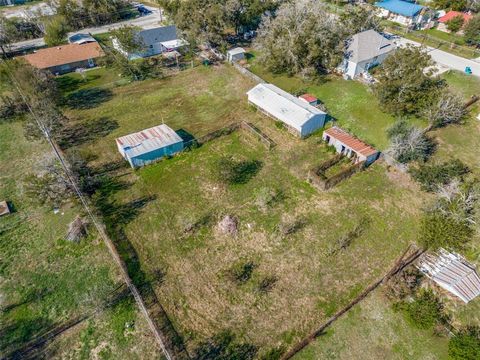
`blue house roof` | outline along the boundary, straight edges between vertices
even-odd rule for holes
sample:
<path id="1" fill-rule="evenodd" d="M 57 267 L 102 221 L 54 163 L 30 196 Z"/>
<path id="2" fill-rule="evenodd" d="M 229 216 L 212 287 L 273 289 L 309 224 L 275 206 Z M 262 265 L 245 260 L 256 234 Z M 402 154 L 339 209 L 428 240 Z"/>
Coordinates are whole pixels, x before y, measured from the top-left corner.
<path id="1" fill-rule="evenodd" d="M 393 13 L 399 14 L 408 17 L 412 17 L 418 14 L 424 7 L 420 5 L 413 3 L 405 1 L 399 0 L 384 0 L 376 3 L 375 2 L 375 6 L 385 9 Z"/>

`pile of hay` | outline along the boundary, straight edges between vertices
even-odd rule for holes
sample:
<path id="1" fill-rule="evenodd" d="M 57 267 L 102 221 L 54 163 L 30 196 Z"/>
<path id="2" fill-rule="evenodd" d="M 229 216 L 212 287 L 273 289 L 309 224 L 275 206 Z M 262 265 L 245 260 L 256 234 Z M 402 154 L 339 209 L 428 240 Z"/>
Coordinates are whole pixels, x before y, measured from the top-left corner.
<path id="1" fill-rule="evenodd" d="M 220 222 L 218 223 L 217 228 L 222 234 L 231 235 L 233 236 L 237 234 L 238 230 L 238 219 L 230 215 L 227 215 L 222 218 Z"/>
<path id="2" fill-rule="evenodd" d="M 83 220 L 80 216 L 78 216 L 70 223 L 66 237 L 66 240 L 69 241 L 78 243 L 81 239 L 87 236 L 87 222 Z"/>

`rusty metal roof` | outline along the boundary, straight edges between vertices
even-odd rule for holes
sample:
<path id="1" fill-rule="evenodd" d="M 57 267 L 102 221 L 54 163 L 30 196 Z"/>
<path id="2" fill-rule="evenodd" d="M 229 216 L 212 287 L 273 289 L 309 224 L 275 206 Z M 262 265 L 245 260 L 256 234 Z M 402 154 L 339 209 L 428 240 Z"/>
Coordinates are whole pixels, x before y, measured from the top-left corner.
<path id="1" fill-rule="evenodd" d="M 347 147 L 351 149 L 357 153 L 367 157 L 379 152 L 374 148 L 353 136 L 348 133 L 342 129 L 336 126 L 332 126 L 334 127 L 328 129 L 323 132 L 342 143 Z"/>
<path id="2" fill-rule="evenodd" d="M 480 294 L 480 278 L 474 266 L 466 261 L 461 255 L 455 253 L 451 253 L 441 248 L 438 253 L 425 255 L 420 264 L 419 268 L 424 274 L 430 278 L 440 286 L 462 299 L 466 304 Z"/>
<path id="3" fill-rule="evenodd" d="M 183 141 L 181 137 L 176 132 L 166 125 L 162 124 L 157 126 L 124 136 L 116 139 L 117 144 L 127 153 L 129 157 L 134 157 L 143 154 Z"/>

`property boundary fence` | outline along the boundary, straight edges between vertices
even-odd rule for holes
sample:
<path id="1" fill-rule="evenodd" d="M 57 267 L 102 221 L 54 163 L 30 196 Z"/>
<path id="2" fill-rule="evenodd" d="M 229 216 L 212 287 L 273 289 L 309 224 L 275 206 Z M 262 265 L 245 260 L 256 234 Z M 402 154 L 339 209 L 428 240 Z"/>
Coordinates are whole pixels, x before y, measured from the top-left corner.
<path id="1" fill-rule="evenodd" d="M 247 131 L 252 134 L 263 143 L 268 150 L 270 150 L 277 145 L 276 144 L 272 139 L 271 139 L 257 127 L 253 124 L 248 122 L 243 121 L 241 124 L 241 128 L 246 130 Z"/>
<path id="2" fill-rule="evenodd" d="M 237 70 L 242 74 L 246 76 L 252 80 L 259 84 L 262 83 L 266 83 L 266 81 L 261 78 L 244 67 L 243 67 L 237 63 L 232 63 L 233 67 Z"/>
<path id="3" fill-rule="evenodd" d="M 286 360 L 290 359 L 316 339 L 319 336 L 338 319 L 345 314 L 369 295 L 373 291 L 392 277 L 400 272 L 419 258 L 426 250 L 424 249 L 418 249 L 409 255 L 407 256 L 413 245 L 409 245 L 398 260 L 394 264 L 390 270 L 381 278 L 370 285 L 358 296 L 314 331 L 298 343 L 289 351 L 280 358 L 282 360 Z"/>

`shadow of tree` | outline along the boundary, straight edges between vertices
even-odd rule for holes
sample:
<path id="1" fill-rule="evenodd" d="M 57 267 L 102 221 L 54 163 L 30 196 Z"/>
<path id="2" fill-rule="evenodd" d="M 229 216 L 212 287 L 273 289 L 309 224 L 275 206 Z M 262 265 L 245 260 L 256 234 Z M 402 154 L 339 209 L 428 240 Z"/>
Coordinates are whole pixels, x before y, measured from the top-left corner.
<path id="1" fill-rule="evenodd" d="M 20 345 L 29 342 L 35 335 L 43 332 L 52 326 L 52 322 L 45 318 L 40 317 L 36 318 L 21 318 L 6 324 L 2 324 L 0 331 L 0 358 L 20 359 L 20 357 L 16 355 L 17 351 L 16 350 Z M 6 354 L 10 353 L 10 355 Z"/>
<path id="2" fill-rule="evenodd" d="M 65 98 L 64 105 L 74 109 L 89 109 L 94 108 L 105 102 L 110 100 L 113 95 L 111 90 L 102 88 L 95 87 L 93 88 L 77 90 L 69 94 Z"/>
<path id="3" fill-rule="evenodd" d="M 218 334 L 203 342 L 196 348 L 192 357 L 193 360 L 229 360 L 233 359 L 238 360 L 249 360 L 254 359 L 257 353 L 257 349 L 254 345 L 246 343 L 237 343 L 233 334 L 229 331 L 225 331 Z"/>
<path id="4" fill-rule="evenodd" d="M 71 125 L 66 125 L 62 130 L 58 142 L 60 146 L 64 149 L 71 147 L 80 145 L 99 138 L 104 137 L 119 127 L 118 122 L 104 117 L 98 119 Z"/>

